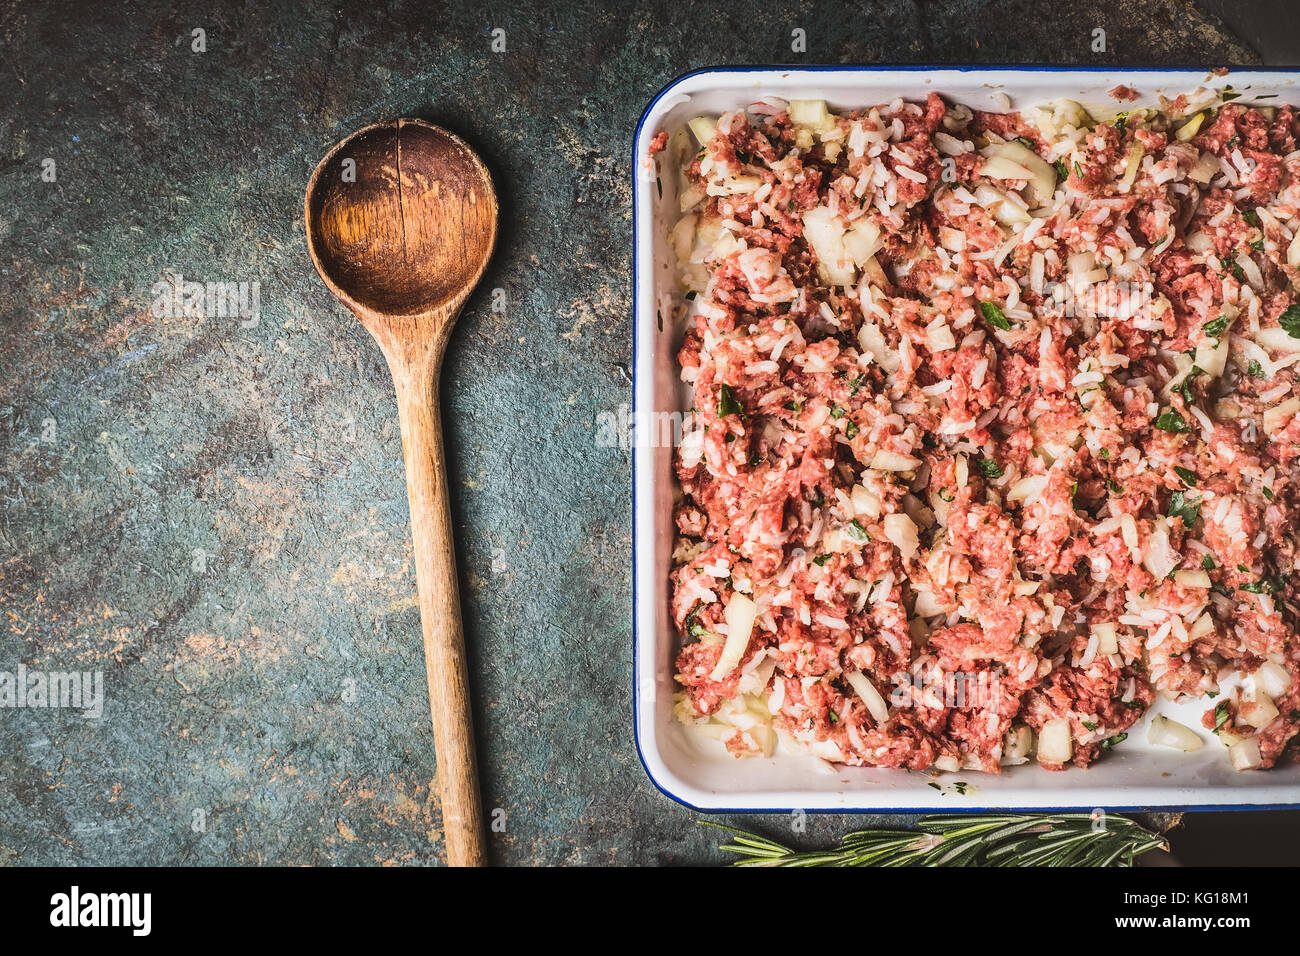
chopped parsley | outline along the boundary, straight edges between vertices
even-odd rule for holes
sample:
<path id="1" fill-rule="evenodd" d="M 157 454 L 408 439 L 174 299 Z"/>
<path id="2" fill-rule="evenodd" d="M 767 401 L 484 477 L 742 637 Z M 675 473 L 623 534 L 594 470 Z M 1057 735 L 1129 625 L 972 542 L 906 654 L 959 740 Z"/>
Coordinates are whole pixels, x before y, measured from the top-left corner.
<path id="1" fill-rule="evenodd" d="M 1214 710 L 1214 731 L 1216 732 L 1231 718 L 1230 709 L 1228 700 L 1224 700 L 1217 704 Z"/>
<path id="2" fill-rule="evenodd" d="M 1203 330 L 1209 336 L 1217 338 L 1222 336 L 1230 324 L 1230 319 L 1226 314 L 1222 314 L 1215 319 L 1203 325 Z"/>
<path id="3" fill-rule="evenodd" d="M 850 420 L 846 423 L 845 436 L 850 441 L 856 437 L 859 432 L 859 426 L 854 421 Z"/>
<path id="4" fill-rule="evenodd" d="M 1217 568 L 1213 559 L 1209 554 L 1203 556 L 1201 563 L 1201 568 L 1208 571 Z"/>
<path id="5" fill-rule="evenodd" d="M 1112 478 L 1107 478 L 1107 486 L 1112 494 L 1122 496 L 1124 493 L 1124 488 L 1120 485 Z"/>
<path id="6" fill-rule="evenodd" d="M 1280 579 L 1273 577 L 1267 577 L 1257 581 L 1241 585 L 1241 590 L 1251 593 L 1262 594 L 1272 594 L 1282 589 L 1283 583 Z"/>
<path id="7" fill-rule="evenodd" d="M 1108 751 L 1120 743 L 1128 739 L 1128 733 L 1120 733 L 1108 738 L 1101 743 L 1101 748 Z"/>
<path id="8" fill-rule="evenodd" d="M 743 407 L 732 390 L 727 384 L 720 385 L 716 412 L 719 418 L 725 417 L 732 414 L 743 415 Z"/>
<path id="9" fill-rule="evenodd" d="M 988 301 L 981 301 L 979 304 L 983 317 L 988 323 L 996 328 L 1003 330 L 1009 330 L 1012 328 L 1011 324 L 1000 307 L 995 303 Z"/>
<path id="10" fill-rule="evenodd" d="M 1173 433 L 1191 433 L 1192 429 L 1178 412 L 1171 409 L 1161 414 L 1153 423 L 1154 427 L 1160 430 Z"/>
<path id="11" fill-rule="evenodd" d="M 1243 211 L 1242 216 L 1246 223 L 1254 227 L 1259 228 L 1261 225 L 1258 213 L 1253 208 Z"/>
<path id="12" fill-rule="evenodd" d="M 1093 721 L 1082 721 L 1082 725 L 1089 731 L 1095 731 L 1099 725 Z"/>
<path id="13" fill-rule="evenodd" d="M 865 529 L 855 517 L 849 523 L 847 527 L 847 535 L 854 540 L 861 542 L 865 542 L 870 540 L 869 536 Z"/>
<path id="14" fill-rule="evenodd" d="M 1181 517 L 1186 527 L 1191 527 L 1199 517 L 1201 502 L 1200 498 L 1186 498 L 1182 490 L 1174 492 L 1171 496 L 1167 515 L 1172 518 Z"/>
<path id="15" fill-rule="evenodd" d="M 1262 379 L 1268 378 L 1263 368 L 1257 360 L 1251 359 L 1247 368 L 1247 374 L 1253 378 Z"/>
<path id="16" fill-rule="evenodd" d="M 1176 465 L 1173 469 L 1179 478 L 1189 487 L 1197 487 L 1198 477 L 1194 471 Z"/>
<path id="17" fill-rule="evenodd" d="M 978 469 L 984 477 L 992 479 L 1000 478 L 1004 475 L 1004 471 L 994 460 L 987 458 L 981 458 L 976 461 L 976 465 Z"/>
<path id="18" fill-rule="evenodd" d="M 838 404 L 831 404 L 830 409 L 830 414 L 832 418 L 837 420 L 843 417 L 846 413 L 846 409 Z"/>
<path id="19" fill-rule="evenodd" d="M 865 374 L 859 374 L 858 376 L 848 381 L 849 391 L 849 397 L 853 397 L 865 382 L 866 378 Z"/>
<path id="20" fill-rule="evenodd" d="M 831 556 L 829 553 L 824 553 L 818 555 L 813 558 L 813 563 L 820 567 L 824 566 L 826 562 Z"/>
<path id="21" fill-rule="evenodd" d="M 1292 338 L 1300 338 L 1300 305 L 1290 305 L 1279 317 L 1279 324 Z"/>
<path id="22" fill-rule="evenodd" d="M 782 406 L 787 410 L 793 412 L 798 413 L 802 411 L 802 402 L 796 400 L 792 400 L 786 403 Z"/>

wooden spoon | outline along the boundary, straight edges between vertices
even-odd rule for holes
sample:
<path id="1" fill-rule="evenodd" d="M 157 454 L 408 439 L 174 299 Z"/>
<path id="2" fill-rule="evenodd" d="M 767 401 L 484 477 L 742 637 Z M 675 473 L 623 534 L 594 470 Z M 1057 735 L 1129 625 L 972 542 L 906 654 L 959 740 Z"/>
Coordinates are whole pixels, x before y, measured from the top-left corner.
<path id="1" fill-rule="evenodd" d="M 376 340 L 389 365 L 396 392 L 403 443 L 417 579 L 448 862 L 452 865 L 485 865 L 483 817 L 478 790 L 465 653 L 438 398 L 441 361 L 455 319 L 490 258 L 496 239 L 498 206 L 490 176 L 478 156 L 459 137 L 421 120 L 402 119 L 364 128 L 335 146 L 314 170 L 305 197 L 306 236 L 313 263 L 330 291 L 354 313 Z"/>

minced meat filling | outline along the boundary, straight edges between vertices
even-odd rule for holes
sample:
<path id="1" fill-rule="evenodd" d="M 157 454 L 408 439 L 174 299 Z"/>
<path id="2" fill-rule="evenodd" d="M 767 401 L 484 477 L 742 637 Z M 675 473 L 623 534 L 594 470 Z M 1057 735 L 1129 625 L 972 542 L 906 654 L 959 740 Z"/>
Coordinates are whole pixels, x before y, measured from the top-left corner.
<path id="1" fill-rule="evenodd" d="M 1273 766 L 1300 731 L 1300 641 L 1296 640 L 1296 460 L 1300 453 L 1296 362 L 1300 360 L 1300 125 L 1290 106 L 1246 106 L 1203 91 L 1100 123 L 1073 102 L 1017 113 L 980 113 L 931 96 L 835 115 L 818 102 L 766 100 L 654 142 L 660 174 L 680 176 L 682 217 L 671 235 L 682 267 L 682 377 L 694 393 L 675 464 L 681 491 L 671 609 L 684 642 L 677 664 L 682 719 L 712 726 L 734 754 L 772 753 L 782 735 L 847 765 L 992 771 L 1031 758 L 1052 769 L 1086 765 L 1121 744 L 1156 696 L 1206 698 L 1206 727 L 1227 744 L 1238 769 Z"/>

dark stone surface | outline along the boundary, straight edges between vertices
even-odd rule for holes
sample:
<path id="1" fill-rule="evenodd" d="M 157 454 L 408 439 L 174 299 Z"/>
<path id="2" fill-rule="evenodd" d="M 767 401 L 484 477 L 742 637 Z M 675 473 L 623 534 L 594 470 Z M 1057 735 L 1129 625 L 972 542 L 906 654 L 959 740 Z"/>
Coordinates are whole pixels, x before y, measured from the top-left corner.
<path id="1" fill-rule="evenodd" d="M 1050 61 L 1092 64 L 1255 63 L 1257 56 L 1188 3 L 889 2 L 763 13 L 747 5 L 448 5 L 237 3 L 200 5 L 5 3 L 0 12 L 0 666 L 104 671 L 105 717 L 91 722 L 64 710 L 0 710 L 0 863 L 437 863 L 441 842 L 395 408 L 386 368 L 365 332 L 332 300 L 311 269 L 303 241 L 301 194 L 315 161 L 346 132 L 380 118 L 415 114 L 452 127 L 480 149 L 497 177 L 505 223 L 497 256 L 459 322 L 448 358 L 444 396 L 487 805 L 506 811 L 506 832 L 492 836 L 492 858 L 505 863 L 671 863 L 715 861 L 715 838 L 648 783 L 631 740 L 630 505 L 628 454 L 595 446 L 594 416 L 630 399 L 630 137 L 641 108 L 666 81 L 689 68 L 736 62 Z M 247 327 L 237 318 L 156 318 L 151 287 L 164 278 L 260 282 L 261 320 Z M 806 839 L 824 841 L 864 818 L 816 817 Z M 1090 53 L 1090 30 L 1105 27 L 1111 53 Z M 807 56 L 788 52 L 794 26 L 808 30 Z M 492 28 L 506 30 L 507 52 L 490 53 Z M 191 52 L 192 29 L 206 30 L 207 52 Z M 506 311 L 491 311 L 491 289 L 504 289 Z M 44 159 L 56 160 L 57 181 L 41 181 Z M 778 833 L 783 820 L 746 820 Z"/>

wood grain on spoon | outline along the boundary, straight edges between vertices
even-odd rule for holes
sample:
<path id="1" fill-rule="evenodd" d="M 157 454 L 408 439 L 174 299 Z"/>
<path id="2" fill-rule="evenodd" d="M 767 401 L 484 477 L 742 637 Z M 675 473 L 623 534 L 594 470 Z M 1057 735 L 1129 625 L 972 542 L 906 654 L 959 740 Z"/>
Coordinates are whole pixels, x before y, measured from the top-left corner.
<path id="1" fill-rule="evenodd" d="M 498 213 L 496 196 L 487 169 L 469 147 L 451 133 L 420 120 L 400 120 L 363 129 L 336 146 L 319 164 L 309 183 L 305 203 L 308 248 L 322 280 L 371 332 L 387 360 L 395 386 L 403 442 L 416 570 L 448 861 L 452 866 L 485 864 L 483 817 L 478 789 L 470 702 L 438 396 L 440 365 L 455 318 L 487 265 L 495 244 Z"/>

